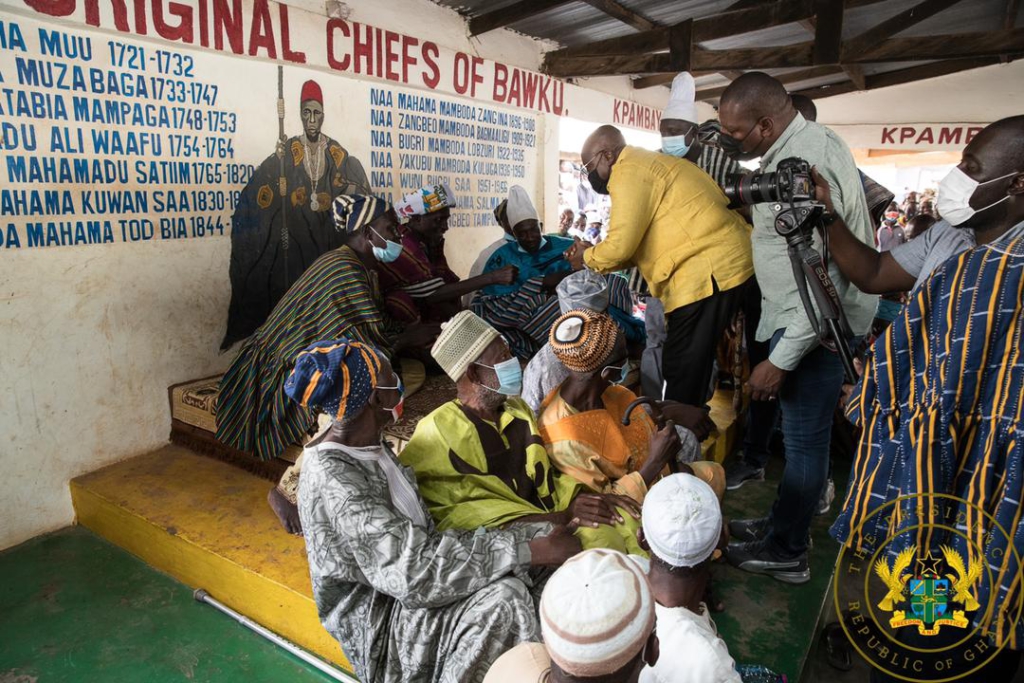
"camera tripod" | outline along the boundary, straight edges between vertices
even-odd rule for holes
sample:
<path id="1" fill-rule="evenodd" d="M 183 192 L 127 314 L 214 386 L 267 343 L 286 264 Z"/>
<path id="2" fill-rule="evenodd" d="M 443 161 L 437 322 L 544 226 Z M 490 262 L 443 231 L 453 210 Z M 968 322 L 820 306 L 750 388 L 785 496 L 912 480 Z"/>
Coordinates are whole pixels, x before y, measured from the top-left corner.
<path id="1" fill-rule="evenodd" d="M 813 230 L 818 227 L 826 241 L 825 251 L 827 251 L 827 236 L 822 223 L 823 205 L 809 200 L 787 204 L 773 203 L 771 208 L 775 216 L 775 231 L 787 240 L 788 253 L 802 304 L 820 343 L 828 349 L 838 354 L 843 365 L 846 383 L 855 383 L 858 379 L 848 341 L 852 333 L 836 288 L 829 275 L 827 265 L 822 256 L 813 246 Z M 820 314 L 820 319 L 816 313 L 811 300 L 812 295 Z"/>

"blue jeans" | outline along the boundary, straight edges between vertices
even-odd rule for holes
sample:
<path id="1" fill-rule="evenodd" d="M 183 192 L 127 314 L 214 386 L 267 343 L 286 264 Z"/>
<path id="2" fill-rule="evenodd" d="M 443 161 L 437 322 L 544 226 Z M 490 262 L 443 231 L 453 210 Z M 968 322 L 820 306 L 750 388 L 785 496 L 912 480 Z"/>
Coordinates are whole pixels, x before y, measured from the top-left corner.
<path id="1" fill-rule="evenodd" d="M 770 513 L 771 525 L 768 542 L 772 549 L 788 558 L 806 551 L 809 527 L 825 485 L 828 472 L 832 422 L 844 379 L 842 362 L 837 354 L 819 345 L 802 359 L 796 369 L 788 373 L 777 398 L 783 415 L 781 422 L 786 452 L 785 465 L 776 500 Z M 777 330 L 770 343 L 773 350 L 785 330 Z"/>

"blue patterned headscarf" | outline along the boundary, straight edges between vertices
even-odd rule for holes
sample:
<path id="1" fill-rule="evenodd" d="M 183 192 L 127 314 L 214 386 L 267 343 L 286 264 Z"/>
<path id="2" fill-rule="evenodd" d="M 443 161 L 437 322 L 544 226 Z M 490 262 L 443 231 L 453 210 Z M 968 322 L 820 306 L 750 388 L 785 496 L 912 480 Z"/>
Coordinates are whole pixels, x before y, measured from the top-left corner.
<path id="1" fill-rule="evenodd" d="M 304 407 L 310 407 L 330 415 L 333 419 L 343 421 L 358 415 L 366 405 L 373 390 L 378 383 L 378 377 L 386 357 L 373 346 L 344 338 L 334 341 L 318 341 L 308 347 L 297 356 L 294 369 L 285 382 L 284 390 L 289 397 Z"/>
<path id="2" fill-rule="evenodd" d="M 391 204 L 385 201 L 369 195 L 340 195 L 333 200 L 332 211 L 336 228 L 350 234 L 384 214 L 392 208 Z"/>

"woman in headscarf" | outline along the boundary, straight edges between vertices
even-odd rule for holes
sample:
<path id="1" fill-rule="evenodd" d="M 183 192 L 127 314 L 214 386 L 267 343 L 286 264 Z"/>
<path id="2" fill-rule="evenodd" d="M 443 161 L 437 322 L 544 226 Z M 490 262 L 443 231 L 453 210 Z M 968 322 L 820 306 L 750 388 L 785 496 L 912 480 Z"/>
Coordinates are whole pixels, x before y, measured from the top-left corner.
<path id="1" fill-rule="evenodd" d="M 381 437 L 382 428 L 401 414 L 402 385 L 384 354 L 367 344 L 345 339 L 315 343 L 300 354 L 283 392 L 304 409 L 319 408 L 333 421 L 328 431 L 305 448 L 305 466 L 299 490 L 299 513 L 303 524 L 314 597 L 321 623 L 339 642 L 360 681 L 382 683 L 416 680 L 458 683 L 480 679 L 497 657 L 517 644 L 540 639 L 529 569 L 535 566 L 557 566 L 580 550 L 580 544 L 564 526 L 546 535 L 548 525 L 526 525 L 503 531 L 436 531 L 410 471 L 402 467 Z"/>
<path id="2" fill-rule="evenodd" d="M 400 229 L 403 248 L 400 256 L 394 262 L 377 264 L 387 313 L 397 321 L 408 324 L 420 320 L 435 322 L 445 321 L 462 309 L 461 298 L 489 285 L 509 284 L 515 279 L 515 272 L 512 266 L 462 280 L 450 269 L 445 254 L 445 239 L 452 207 L 456 206 L 455 198 L 446 184 L 427 186 L 406 195 L 395 206 L 396 213 L 409 221 Z"/>
<path id="3" fill-rule="evenodd" d="M 370 196 L 343 195 L 336 198 L 332 206 L 336 228 L 346 234 L 345 245 L 322 255 L 311 265 L 280 300 L 264 324 L 248 338 L 219 386 L 217 437 L 221 442 L 264 461 L 280 456 L 288 445 L 298 442 L 315 425 L 315 414 L 287 400 L 283 390 L 284 383 L 300 351 L 316 340 L 345 337 L 374 345 L 390 354 L 410 346 L 430 345 L 437 330 L 412 325 L 400 334 L 392 334 L 380 301 L 375 262 L 393 260 L 401 253 L 396 214 L 389 203 Z"/>

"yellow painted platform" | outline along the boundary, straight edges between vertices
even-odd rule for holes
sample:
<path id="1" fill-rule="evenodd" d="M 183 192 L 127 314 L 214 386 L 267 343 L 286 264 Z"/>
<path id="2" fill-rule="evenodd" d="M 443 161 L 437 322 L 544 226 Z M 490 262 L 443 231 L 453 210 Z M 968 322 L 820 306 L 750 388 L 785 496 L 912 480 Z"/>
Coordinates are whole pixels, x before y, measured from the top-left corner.
<path id="1" fill-rule="evenodd" d="M 218 600 L 321 657 L 351 671 L 341 649 L 320 625 L 313 602 L 303 539 L 284 533 L 265 499 L 272 484 L 239 469 L 173 444 L 72 480 L 71 494 L 79 523 L 191 587 L 204 587 Z M 720 392 L 713 398 L 711 415 L 720 430 L 703 444 L 705 457 L 721 462 L 732 448 L 738 430 L 730 392 Z"/>
<path id="2" fill-rule="evenodd" d="M 313 600 L 303 539 L 284 532 L 265 499 L 272 484 L 231 466 L 171 444 L 159 450 L 105 468 L 71 481 L 72 499 L 79 523 L 189 586 L 206 588 L 215 598 L 330 662 L 351 671 L 339 645 L 320 625 Z"/>

